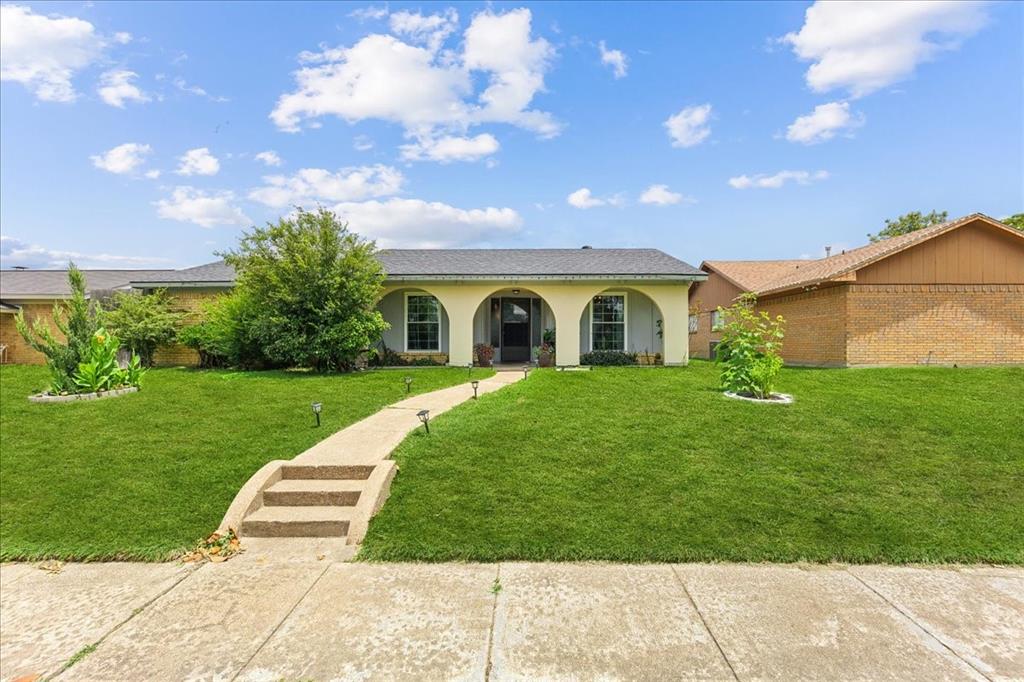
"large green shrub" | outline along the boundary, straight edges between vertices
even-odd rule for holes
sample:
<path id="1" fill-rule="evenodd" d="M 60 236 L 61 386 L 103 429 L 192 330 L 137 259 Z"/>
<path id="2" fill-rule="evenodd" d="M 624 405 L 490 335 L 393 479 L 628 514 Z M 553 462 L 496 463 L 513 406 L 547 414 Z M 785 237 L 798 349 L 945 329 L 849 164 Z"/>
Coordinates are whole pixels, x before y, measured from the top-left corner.
<path id="1" fill-rule="evenodd" d="M 596 350 L 581 354 L 580 359 L 580 365 L 605 366 L 613 366 L 636 365 L 638 361 L 637 353 L 618 351 Z"/>
<path id="2" fill-rule="evenodd" d="M 73 382 L 77 392 L 83 393 L 105 391 L 130 386 L 139 387 L 143 372 L 138 354 L 133 353 L 127 367 L 123 369 L 119 366 L 117 358 L 122 343 L 118 338 L 101 327 L 94 334 L 90 340 L 90 348 L 87 356 L 78 366 L 73 376 Z"/>
<path id="3" fill-rule="evenodd" d="M 248 305 L 245 334 L 273 364 L 310 367 L 320 371 L 353 369 L 361 353 L 376 345 L 387 325 L 376 306 L 385 275 L 376 257 L 374 244 L 349 231 L 347 225 L 326 209 L 310 212 L 299 209 L 294 217 L 284 218 L 244 236 L 236 249 L 221 255 L 236 269 L 238 293 Z"/>
<path id="4" fill-rule="evenodd" d="M 180 329 L 177 336 L 179 342 L 197 351 L 200 358 L 200 366 L 205 368 L 231 366 L 246 368 L 257 368 L 266 366 L 268 362 L 257 341 L 251 333 L 254 315 L 252 302 L 243 292 L 236 290 L 205 303 L 202 308 L 201 318 L 198 323 Z"/>
<path id="5" fill-rule="evenodd" d="M 69 299 L 55 303 L 52 316 L 55 325 L 64 338 L 60 341 L 43 319 L 37 318 L 30 324 L 25 320 L 23 311 L 19 310 L 15 318 L 16 328 L 29 346 L 45 356 L 50 375 L 50 390 L 54 393 L 74 391 L 74 376 L 80 363 L 88 359 L 93 336 L 100 327 L 96 306 L 86 297 L 86 285 L 84 276 L 74 263 L 70 263 L 68 273 L 71 295 Z"/>
<path id="6" fill-rule="evenodd" d="M 719 308 L 721 341 L 716 348 L 716 362 L 721 366 L 721 387 L 727 390 L 764 399 L 770 396 L 774 390 L 775 382 L 782 367 L 782 360 L 779 354 L 784 336 L 784 320 L 781 315 L 773 319 L 765 311 L 755 312 L 756 296 L 750 292 L 740 296 L 735 304 L 727 308 Z"/>
<path id="7" fill-rule="evenodd" d="M 159 345 L 169 344 L 175 340 L 177 328 L 185 314 L 172 309 L 173 299 L 167 295 L 166 290 L 158 290 L 150 294 L 143 295 L 129 292 L 117 292 L 105 307 L 102 316 L 104 326 L 117 336 L 128 350 L 139 355 L 141 361 L 144 366 L 152 366 L 154 353 Z"/>

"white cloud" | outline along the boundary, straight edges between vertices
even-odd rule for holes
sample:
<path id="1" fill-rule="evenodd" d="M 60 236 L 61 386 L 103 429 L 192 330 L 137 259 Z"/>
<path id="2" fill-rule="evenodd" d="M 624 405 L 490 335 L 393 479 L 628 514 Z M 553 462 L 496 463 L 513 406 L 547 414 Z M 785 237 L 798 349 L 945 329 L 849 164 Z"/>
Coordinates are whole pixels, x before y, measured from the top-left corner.
<path id="1" fill-rule="evenodd" d="M 150 145 L 134 143 L 126 143 L 115 147 L 101 154 L 89 156 L 95 167 L 116 174 L 126 174 L 131 173 L 144 163 L 146 156 L 152 152 Z"/>
<path id="2" fill-rule="evenodd" d="M 112 106 L 123 109 L 126 101 L 132 101 L 141 103 L 148 102 L 151 98 L 132 82 L 138 76 L 135 72 L 127 70 L 113 70 L 102 73 L 97 91 L 103 101 Z"/>
<path id="3" fill-rule="evenodd" d="M 397 36 L 406 36 L 411 42 L 427 46 L 432 52 L 436 52 L 444 42 L 458 27 L 458 14 L 454 8 L 449 7 L 443 14 L 436 14 L 424 16 L 420 12 L 399 11 L 390 15 L 389 24 L 391 32 Z"/>
<path id="4" fill-rule="evenodd" d="M 648 187 L 641 195 L 639 199 L 640 203 L 664 206 L 677 204 L 682 202 L 687 203 L 694 203 L 693 199 L 685 196 L 680 193 L 670 191 L 667 185 L 663 184 L 656 184 Z"/>
<path id="5" fill-rule="evenodd" d="M 229 191 L 208 192 L 187 186 L 175 187 L 170 198 L 153 202 L 161 218 L 197 224 L 205 228 L 211 228 L 218 225 L 250 226 L 252 222 L 239 207 L 233 205 L 235 194 Z"/>
<path id="6" fill-rule="evenodd" d="M 383 6 L 368 6 L 363 8 L 359 8 L 351 12 L 347 15 L 360 21 L 375 20 L 379 20 L 388 16 L 389 12 L 388 6 L 386 4 Z"/>
<path id="7" fill-rule="evenodd" d="M 401 172 L 390 166 L 377 165 L 371 166 L 344 168 L 335 173 L 323 169 L 311 168 L 302 169 L 291 176 L 268 176 L 263 178 L 266 185 L 252 190 L 248 194 L 249 199 L 273 207 L 281 207 L 314 203 L 355 201 L 396 194 L 401 190 L 404 178 Z"/>
<path id="8" fill-rule="evenodd" d="M 798 58 L 814 62 L 805 74 L 807 85 L 816 92 L 824 92 L 839 88 L 846 88 L 853 97 L 859 97 L 911 76 L 918 65 L 932 59 L 941 51 L 957 49 L 962 41 L 980 29 L 986 21 L 984 2 L 913 1 L 899 2 L 857 2 L 837 1 L 823 2 L 819 0 L 806 10 L 804 23 L 800 30 L 786 35 L 780 40 L 790 45 Z"/>
<path id="9" fill-rule="evenodd" d="M 155 169 L 144 172 L 144 176 L 149 179 L 158 179 L 161 175 L 161 171 L 156 169 Z"/>
<path id="10" fill-rule="evenodd" d="M 567 203 L 575 208 L 586 209 L 602 206 L 611 206 L 620 207 L 626 204 L 624 195 L 620 193 L 604 198 L 594 196 L 589 188 L 583 187 L 569 194 L 567 198 Z"/>
<path id="11" fill-rule="evenodd" d="M 282 160 L 276 152 L 271 150 L 267 150 L 256 154 L 254 158 L 257 160 L 262 162 L 266 165 L 272 167 L 277 167 L 282 165 Z"/>
<path id="12" fill-rule="evenodd" d="M 80 267 L 89 268 L 127 268 L 166 267 L 169 263 L 168 259 L 156 257 L 115 255 L 106 253 L 92 254 L 75 251 L 51 249 L 37 244 L 33 244 L 5 235 L 0 235 L 0 254 L 5 265 L 20 265 L 35 269 L 58 269 L 67 267 L 69 262 L 73 262 Z"/>
<path id="13" fill-rule="evenodd" d="M 202 175 L 211 176 L 217 174 L 220 168 L 219 160 L 211 154 L 208 148 L 204 147 L 190 150 L 179 158 L 180 164 L 178 168 L 175 172 L 179 175 L 187 176 L 196 175 Z"/>
<path id="14" fill-rule="evenodd" d="M 182 77 L 178 77 L 173 80 L 174 86 L 179 90 L 186 93 L 206 98 L 215 102 L 228 102 L 229 98 L 221 96 L 210 95 L 204 88 L 196 85 L 190 85 Z"/>
<path id="15" fill-rule="evenodd" d="M 773 175 L 758 175 L 752 176 L 742 175 L 730 178 L 727 183 L 735 189 L 761 188 L 776 189 L 783 187 L 786 183 L 791 182 L 801 185 L 806 185 L 812 182 L 826 179 L 830 176 L 827 171 L 821 170 L 816 172 L 783 170 Z"/>
<path id="16" fill-rule="evenodd" d="M 78 96 L 71 81 L 74 75 L 97 59 L 103 51 L 104 42 L 90 22 L 81 19 L 56 15 L 46 16 L 36 14 L 28 7 L 12 4 L 0 5 L 0 80 L 18 82 L 34 92 L 37 98 L 44 101 L 71 102 Z"/>
<path id="17" fill-rule="evenodd" d="M 602 63 L 611 67 L 615 78 L 618 79 L 626 77 L 628 68 L 628 59 L 622 51 L 615 49 L 611 50 L 607 49 L 605 41 L 601 40 L 598 45 Z"/>
<path id="18" fill-rule="evenodd" d="M 863 115 L 859 114 L 855 116 L 851 115 L 848 102 L 832 102 L 819 105 L 809 114 L 800 116 L 787 128 L 786 139 L 792 142 L 798 142 L 804 144 L 816 144 L 833 138 L 837 132 L 845 129 L 849 130 L 863 125 L 864 121 Z"/>
<path id="19" fill-rule="evenodd" d="M 496 153 L 500 147 L 498 140 L 492 135 L 486 133 L 471 137 L 447 136 L 437 138 L 423 138 L 412 144 L 404 145 L 400 147 L 403 159 L 412 161 L 421 160 L 429 160 L 447 163 L 454 161 L 476 161 Z"/>
<path id="20" fill-rule="evenodd" d="M 704 104 L 684 108 L 674 115 L 669 117 L 664 123 L 669 135 L 673 139 L 672 146 L 677 147 L 691 147 L 699 144 L 709 137 L 711 132 L 709 124 L 712 112 L 712 104 Z"/>
<path id="21" fill-rule="evenodd" d="M 294 92 L 281 95 L 270 117 L 281 130 L 297 132 L 303 124 L 314 126 L 325 116 L 337 116 L 351 123 L 368 119 L 380 119 L 403 125 L 407 136 L 420 142 L 449 135 L 465 137 L 468 127 L 489 123 L 508 123 L 547 137 L 557 135 L 561 127 L 549 113 L 529 108 L 535 95 L 544 89 L 544 78 L 555 51 L 545 39 L 531 37 L 531 12 L 525 8 L 498 14 L 487 11 L 476 14 L 463 35 L 462 52 L 440 48 L 449 30 L 454 28 L 454 12 L 430 17 L 404 12 L 391 25 L 412 42 L 405 42 L 394 35 L 370 34 L 349 47 L 325 48 L 316 53 L 304 52 L 299 56 L 303 66 L 294 74 L 297 86 Z M 473 81 L 478 74 L 486 78 L 487 86 L 478 94 Z"/>
<path id="22" fill-rule="evenodd" d="M 115 42 L 119 44 L 127 44 L 133 42 L 133 35 L 129 32 L 116 32 L 113 37 Z"/>
<path id="23" fill-rule="evenodd" d="M 353 146 L 356 151 L 368 151 L 374 147 L 374 142 L 368 135 L 360 135 L 353 139 Z"/>
<path id="24" fill-rule="evenodd" d="M 393 198 L 385 201 L 345 202 L 333 206 L 332 210 L 344 220 L 348 220 L 352 230 L 364 236 L 377 240 L 379 246 L 386 248 L 401 246 L 415 248 L 444 248 L 485 242 L 519 232 L 522 224 L 522 217 L 514 209 L 489 207 L 474 209 L 463 209 L 439 202 L 428 202 L 417 199 Z"/>

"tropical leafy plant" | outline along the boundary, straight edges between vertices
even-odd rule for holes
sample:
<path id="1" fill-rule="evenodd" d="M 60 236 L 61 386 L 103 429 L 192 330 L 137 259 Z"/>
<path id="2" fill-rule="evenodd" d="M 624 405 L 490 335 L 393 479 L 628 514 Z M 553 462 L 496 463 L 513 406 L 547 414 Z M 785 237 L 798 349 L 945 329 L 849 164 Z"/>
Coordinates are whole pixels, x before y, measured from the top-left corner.
<path id="1" fill-rule="evenodd" d="M 755 311 L 756 295 L 746 292 L 740 296 L 735 304 L 727 308 L 719 307 L 721 340 L 716 349 L 716 361 L 721 369 L 721 385 L 723 389 L 764 399 L 770 397 L 783 363 L 779 354 L 784 336 L 785 319 L 780 315 L 773 319 L 765 311 Z"/>
<path id="2" fill-rule="evenodd" d="M 166 290 L 161 289 L 146 295 L 120 291 L 115 293 L 107 306 L 105 306 L 101 317 L 105 327 L 119 338 L 128 350 L 138 354 L 143 365 L 152 367 L 154 354 L 158 346 L 171 343 L 175 340 L 177 328 L 185 314 L 173 309 L 173 298 L 167 295 Z"/>
<path id="3" fill-rule="evenodd" d="M 117 337 L 101 328 L 92 336 L 88 359 L 80 363 L 73 377 L 74 384 L 79 392 L 99 392 L 127 386 L 139 387 L 144 373 L 139 356 L 133 353 L 126 367 L 122 369 L 118 363 L 118 354 L 121 344 Z"/>
<path id="4" fill-rule="evenodd" d="M 15 318 L 15 326 L 30 347 L 45 356 L 50 373 L 50 391 L 56 394 L 72 390 L 75 384 L 73 377 L 80 363 L 87 360 L 90 352 L 91 339 L 100 326 L 96 306 L 86 297 L 86 284 L 84 276 L 74 263 L 70 263 L 68 273 L 71 295 L 68 299 L 55 303 L 52 316 L 53 322 L 63 339 L 59 339 L 43 319 L 37 318 L 30 323 L 25 319 L 23 310 L 19 310 Z"/>

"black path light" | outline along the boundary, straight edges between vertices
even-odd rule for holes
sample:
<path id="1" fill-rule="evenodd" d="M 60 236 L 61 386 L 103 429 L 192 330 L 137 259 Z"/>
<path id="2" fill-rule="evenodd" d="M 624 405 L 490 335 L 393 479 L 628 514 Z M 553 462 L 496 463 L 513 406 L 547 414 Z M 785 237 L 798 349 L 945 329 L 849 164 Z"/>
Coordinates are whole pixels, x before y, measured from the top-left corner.
<path id="1" fill-rule="evenodd" d="M 318 402 L 314 402 L 311 406 L 312 412 L 314 413 L 316 420 L 316 426 L 318 427 L 321 425 L 320 416 L 322 409 L 322 403 Z"/>
<path id="2" fill-rule="evenodd" d="M 528 374 L 530 370 L 530 365 L 527 364 L 523 366 L 524 378 L 524 379 L 528 377 Z"/>
<path id="3" fill-rule="evenodd" d="M 429 435 L 429 410 L 424 409 L 418 412 L 417 416 L 423 424 L 427 434 Z"/>
<path id="4" fill-rule="evenodd" d="M 468 362 L 467 365 L 468 376 L 471 376 L 473 367 L 473 362 Z"/>
<path id="5" fill-rule="evenodd" d="M 407 376 L 403 378 L 406 386 L 407 392 L 408 393 L 412 392 L 411 391 L 411 384 L 413 380 L 413 377 L 409 376 Z"/>
<path id="6" fill-rule="evenodd" d="M 474 399 L 477 399 L 478 395 L 479 380 L 473 380 L 471 383 L 473 389 L 474 395 Z"/>

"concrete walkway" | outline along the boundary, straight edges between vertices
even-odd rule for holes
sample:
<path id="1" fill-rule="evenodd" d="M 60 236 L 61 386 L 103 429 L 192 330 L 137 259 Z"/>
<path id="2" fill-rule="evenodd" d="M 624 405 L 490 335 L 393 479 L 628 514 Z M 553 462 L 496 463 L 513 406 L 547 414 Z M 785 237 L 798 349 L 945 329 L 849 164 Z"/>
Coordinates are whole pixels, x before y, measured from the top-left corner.
<path id="1" fill-rule="evenodd" d="M 344 680 L 633 679 L 1024 680 L 1024 569 L 971 567 L 948 568 L 755 565 L 469 564 L 367 564 L 346 562 L 354 549 L 337 541 L 249 540 L 246 553 L 227 562 L 196 567 L 173 564 L 70 564 L 54 575 L 27 563 L 0 567 L 0 675 L 5 681 L 40 674 L 63 680 Z M 78 653 L 75 665 L 59 672 Z"/>

